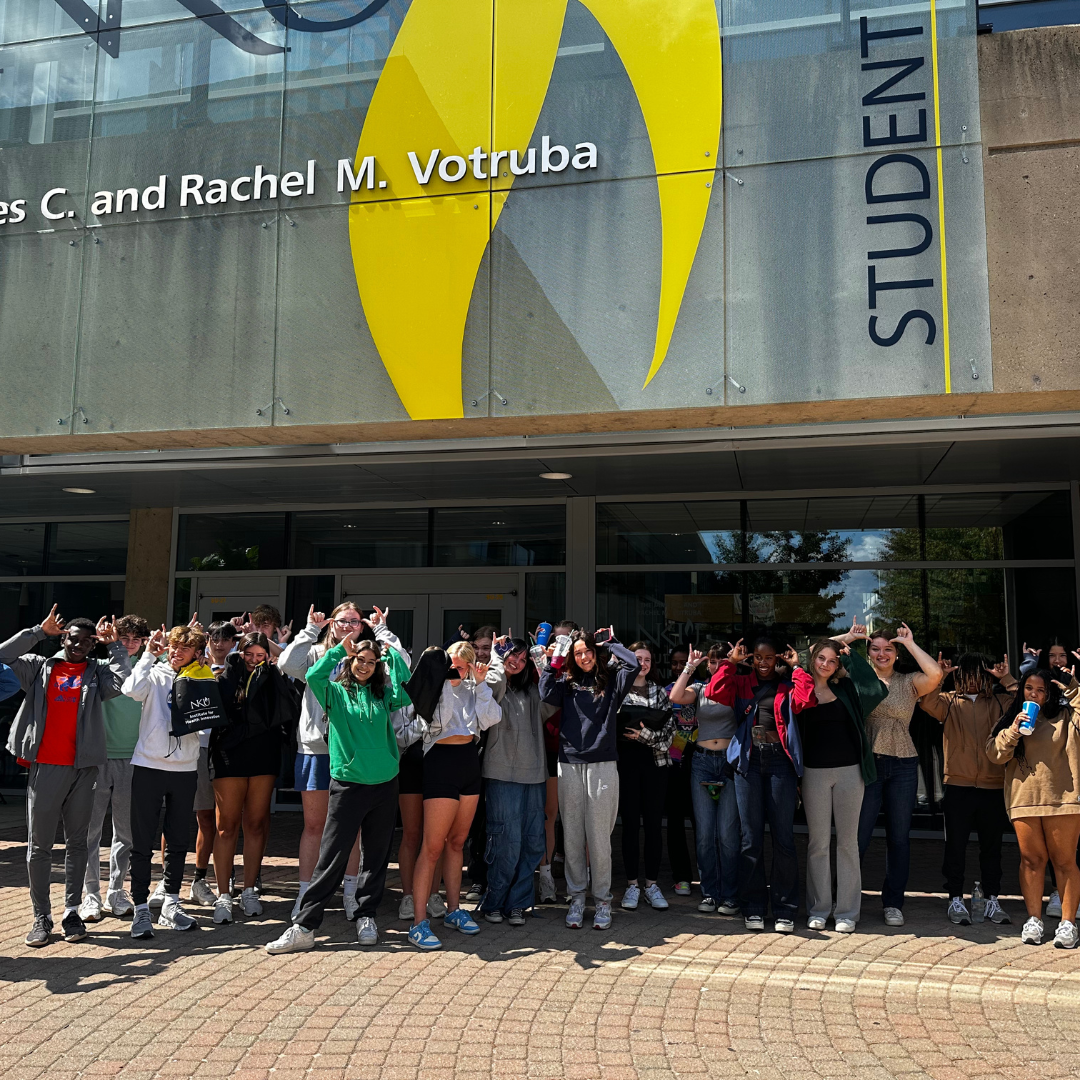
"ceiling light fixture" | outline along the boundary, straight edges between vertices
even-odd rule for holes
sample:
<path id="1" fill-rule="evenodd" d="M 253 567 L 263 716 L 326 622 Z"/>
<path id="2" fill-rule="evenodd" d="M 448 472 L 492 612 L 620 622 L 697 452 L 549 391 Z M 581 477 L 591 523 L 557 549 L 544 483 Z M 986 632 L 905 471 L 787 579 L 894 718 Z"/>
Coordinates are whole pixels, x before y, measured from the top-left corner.
<path id="1" fill-rule="evenodd" d="M 572 474 L 567 472 L 543 472 L 539 474 L 540 478 L 551 480 L 568 480 L 572 478 Z"/>
<path id="2" fill-rule="evenodd" d="M 95 494 L 96 490 L 94 489 L 78 487 L 66 487 L 62 489 L 65 492 L 77 494 Z"/>

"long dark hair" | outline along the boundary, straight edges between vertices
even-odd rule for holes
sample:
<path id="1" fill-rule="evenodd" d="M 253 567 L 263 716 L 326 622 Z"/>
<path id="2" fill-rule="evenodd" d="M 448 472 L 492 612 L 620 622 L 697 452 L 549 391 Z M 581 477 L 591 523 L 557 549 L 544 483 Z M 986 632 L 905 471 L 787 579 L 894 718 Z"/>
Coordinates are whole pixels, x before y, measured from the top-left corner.
<path id="1" fill-rule="evenodd" d="M 630 651 L 635 653 L 640 650 L 644 650 L 649 652 L 651 659 L 650 669 L 647 675 L 645 676 L 646 682 L 651 682 L 661 686 L 664 685 L 664 680 L 658 667 L 656 650 L 649 643 L 642 641 L 636 641 L 629 647 Z M 677 649 L 672 651 L 672 656 L 679 650 Z M 679 648 L 684 648 L 689 656 L 689 650 L 684 647 Z"/>
<path id="2" fill-rule="evenodd" d="M 513 675 L 507 675 L 507 687 L 511 692 L 520 693 L 526 693 L 534 681 L 533 666 L 528 657 L 528 642 L 521 638 L 511 638 L 509 653 L 525 652 L 525 664 L 521 671 Z"/>
<path id="3" fill-rule="evenodd" d="M 381 655 L 379 645 L 370 639 L 362 639 L 356 643 L 357 651 L 373 651 L 377 661 L 371 675 L 366 683 L 360 682 L 352 671 L 353 656 L 346 656 L 345 662 L 335 681 L 340 682 L 352 698 L 356 699 L 359 688 L 367 686 L 378 700 L 383 698 L 385 690 L 386 677 L 384 665 L 381 661 Z"/>
<path id="4" fill-rule="evenodd" d="M 607 651 L 596 644 L 593 634 L 579 629 L 570 635 L 571 643 L 566 662 L 566 678 L 577 685 L 592 689 L 595 698 L 601 698 L 605 692 L 608 678 L 607 669 Z M 578 641 L 584 642 L 595 655 L 595 666 L 591 672 L 585 672 L 577 665 L 574 655 L 574 647 Z M 586 680 L 592 678 L 591 686 Z"/>
<path id="5" fill-rule="evenodd" d="M 1025 675 L 1017 688 L 1013 702 L 1003 714 L 991 734 L 995 738 L 1001 731 L 1011 726 L 1021 711 L 1025 698 L 1024 693 L 1027 683 L 1033 678 L 1040 678 L 1046 687 L 1047 695 L 1046 703 L 1040 707 L 1040 715 L 1051 720 L 1056 719 L 1062 708 L 1068 707 L 1062 698 L 1060 688 L 1053 680 L 1053 672 L 1043 667 Z M 1022 763 L 1025 758 L 1024 740 L 1020 739 L 1014 751 L 1014 758 Z"/>

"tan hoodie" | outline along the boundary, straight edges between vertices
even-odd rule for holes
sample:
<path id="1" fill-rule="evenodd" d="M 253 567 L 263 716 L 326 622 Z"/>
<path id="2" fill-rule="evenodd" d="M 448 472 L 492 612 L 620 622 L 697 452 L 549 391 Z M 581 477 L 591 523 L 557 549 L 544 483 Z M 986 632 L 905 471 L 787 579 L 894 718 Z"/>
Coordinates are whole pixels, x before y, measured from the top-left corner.
<path id="1" fill-rule="evenodd" d="M 1017 682 L 1008 674 L 1000 683 L 1009 693 L 981 693 L 973 700 L 958 691 L 942 692 L 936 689 L 921 700 L 920 707 L 943 723 L 944 765 L 944 782 L 955 786 L 1002 790 L 1005 782 L 1005 767 L 988 758 L 986 747 L 992 731 L 1012 702 Z"/>

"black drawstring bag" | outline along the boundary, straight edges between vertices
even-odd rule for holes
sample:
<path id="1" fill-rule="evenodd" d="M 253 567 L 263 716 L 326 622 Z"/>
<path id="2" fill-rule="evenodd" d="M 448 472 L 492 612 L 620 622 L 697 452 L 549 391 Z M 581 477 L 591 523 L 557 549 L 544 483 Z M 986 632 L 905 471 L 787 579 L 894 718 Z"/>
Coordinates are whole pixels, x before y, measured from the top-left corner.
<path id="1" fill-rule="evenodd" d="M 229 722 L 224 707 L 217 679 L 213 676 L 205 677 L 194 673 L 186 675 L 183 671 L 175 677 L 170 696 L 171 718 L 171 734 L 180 737 L 208 729 L 223 727 Z M 203 667 L 202 671 L 210 672 L 209 668 Z"/>

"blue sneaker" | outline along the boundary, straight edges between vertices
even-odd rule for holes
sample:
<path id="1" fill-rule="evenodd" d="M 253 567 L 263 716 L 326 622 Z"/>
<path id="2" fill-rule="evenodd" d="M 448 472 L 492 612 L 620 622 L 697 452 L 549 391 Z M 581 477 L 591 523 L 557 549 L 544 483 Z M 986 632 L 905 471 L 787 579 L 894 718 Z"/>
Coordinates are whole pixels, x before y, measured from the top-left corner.
<path id="1" fill-rule="evenodd" d="M 479 933 L 480 927 L 465 910 L 459 907 L 458 909 L 448 914 L 444 919 L 444 925 L 454 927 L 464 934 L 469 935 L 473 935 Z"/>
<path id="2" fill-rule="evenodd" d="M 425 951 L 432 951 L 442 948 L 442 942 L 431 930 L 428 919 L 410 927 L 408 936 L 411 943 L 418 948 Z"/>

